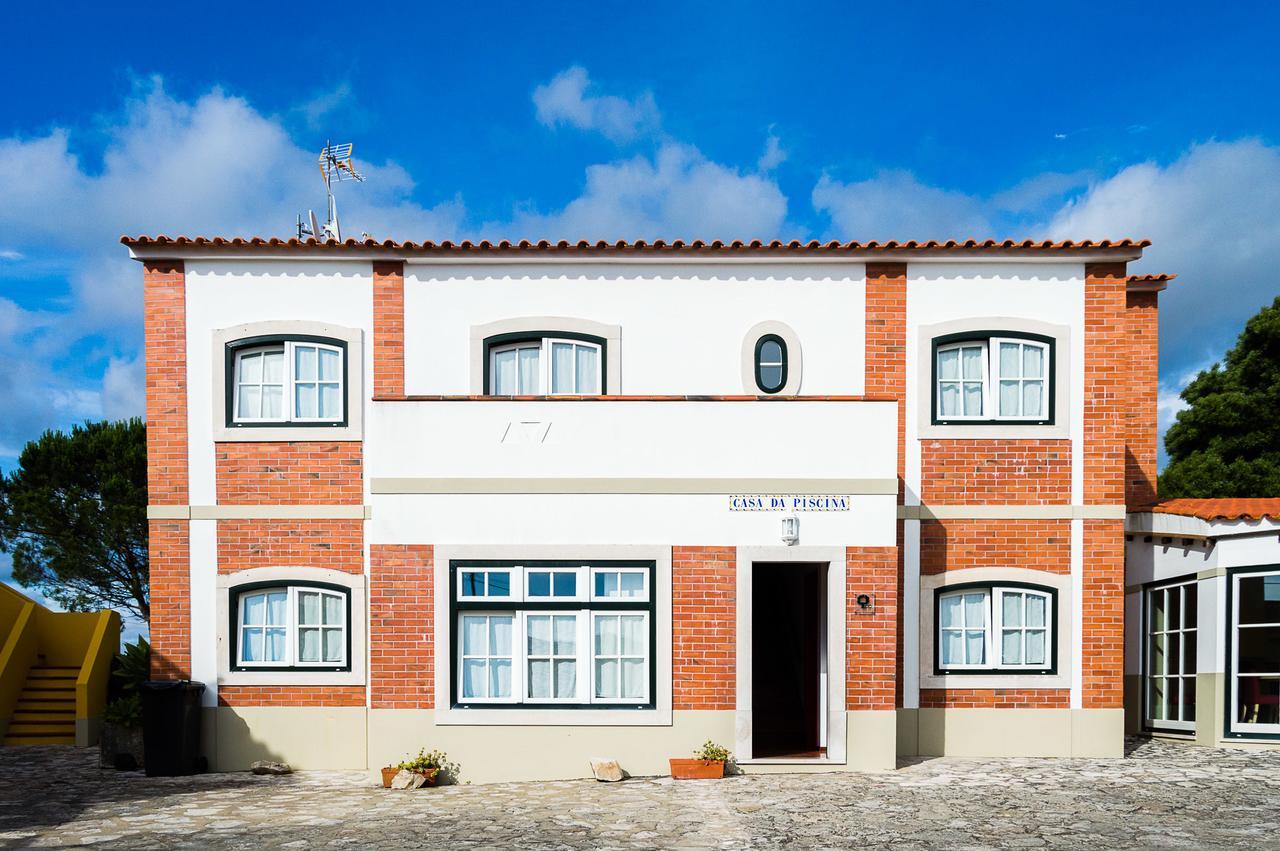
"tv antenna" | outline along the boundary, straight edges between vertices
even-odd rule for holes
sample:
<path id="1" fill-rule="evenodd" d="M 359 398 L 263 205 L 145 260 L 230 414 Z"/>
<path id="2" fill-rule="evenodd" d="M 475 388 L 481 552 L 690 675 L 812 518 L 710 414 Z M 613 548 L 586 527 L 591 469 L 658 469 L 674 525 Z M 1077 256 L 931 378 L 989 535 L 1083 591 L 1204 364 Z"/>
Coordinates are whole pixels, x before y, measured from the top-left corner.
<path id="1" fill-rule="evenodd" d="M 327 142 L 318 158 L 319 168 L 326 188 L 327 200 L 327 218 L 323 228 L 319 225 L 314 212 L 309 210 L 307 219 L 304 223 L 302 215 L 298 215 L 297 228 L 298 239 L 309 236 L 324 240 L 341 241 L 341 232 L 336 201 L 332 187 L 334 183 L 349 180 L 364 182 L 364 175 L 357 171 L 352 162 L 352 143 L 334 145 Z"/>

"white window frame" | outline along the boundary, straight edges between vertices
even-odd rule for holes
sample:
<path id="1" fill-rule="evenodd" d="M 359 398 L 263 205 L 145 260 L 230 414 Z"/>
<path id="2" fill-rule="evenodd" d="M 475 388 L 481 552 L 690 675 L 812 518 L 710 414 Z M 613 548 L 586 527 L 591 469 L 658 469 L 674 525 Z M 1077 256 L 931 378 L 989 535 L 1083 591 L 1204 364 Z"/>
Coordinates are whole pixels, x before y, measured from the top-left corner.
<path id="1" fill-rule="evenodd" d="M 538 387 L 532 390 L 520 389 L 520 393 L 500 395 L 573 396 L 601 395 L 604 364 L 604 348 L 601 344 L 589 341 L 553 336 L 546 336 L 491 346 L 488 353 L 490 387 L 485 390 L 491 395 L 499 395 L 495 389 L 497 377 L 497 356 L 502 353 L 524 349 L 535 349 L 539 351 Z M 588 348 L 595 351 L 597 368 L 594 382 L 589 390 L 577 392 L 577 364 L 576 349 L 572 360 L 574 372 L 573 381 L 575 392 L 557 393 L 552 392 L 552 352 L 554 344 L 567 344 L 573 347 Z M 519 356 L 517 352 L 516 376 L 519 381 Z"/>
<path id="2" fill-rule="evenodd" d="M 1231 641 L 1230 680 L 1228 687 L 1230 695 L 1228 732 L 1237 735 L 1260 735 L 1270 737 L 1280 736 L 1280 723 L 1268 723 L 1246 722 L 1239 720 L 1239 692 L 1241 675 L 1239 671 L 1240 646 L 1239 635 L 1240 629 L 1278 627 L 1280 623 L 1247 624 L 1242 627 L 1239 622 L 1240 594 L 1241 580 L 1280 575 L 1280 569 L 1270 570 L 1239 570 L 1230 574 L 1232 597 L 1229 628 Z M 1246 673 L 1245 677 L 1259 677 L 1280 676 L 1280 671 Z"/>
<path id="3" fill-rule="evenodd" d="M 943 590 L 938 589 L 937 622 L 935 626 L 934 652 L 935 666 L 941 674 L 963 671 L 994 672 L 1044 672 L 1055 668 L 1054 651 L 1056 637 L 1054 611 L 1055 596 L 1048 590 L 1010 585 L 993 584 Z M 1041 663 L 1004 663 L 1003 658 L 1003 598 L 1006 593 L 1010 594 L 1039 596 L 1045 600 L 1045 661 Z M 941 621 L 942 601 L 949 597 L 961 597 L 981 593 L 985 598 L 986 625 L 984 629 L 984 663 L 942 664 L 942 640 L 944 631 L 977 631 L 966 623 L 964 627 L 943 627 Z M 1024 624 L 1009 629 L 1019 629 L 1022 633 L 1024 660 L 1026 630 L 1024 601 Z M 967 618 L 967 612 L 962 601 L 961 611 Z"/>
<path id="4" fill-rule="evenodd" d="M 1049 396 L 1050 347 L 1048 343 L 1019 337 L 990 337 L 989 344 L 990 366 L 988 372 L 990 383 L 985 395 L 992 401 L 992 415 L 989 419 L 1013 422 L 1025 421 L 1036 422 L 1047 419 L 1050 401 Z M 1004 380 L 1017 380 L 1019 384 L 1019 407 L 1022 407 L 1022 386 L 1029 382 L 1038 382 L 1041 386 L 1041 397 L 1042 413 L 1035 415 L 1005 415 L 1000 412 L 1000 383 Z M 1021 374 L 1022 348 L 1019 349 L 1019 376 L 1006 378 L 1000 373 L 999 348 L 1004 343 L 1040 349 L 1044 374 L 1038 379 L 1023 378 Z"/>
<path id="5" fill-rule="evenodd" d="M 529 609 L 520 611 L 518 620 L 521 626 L 520 656 L 525 687 L 521 693 L 522 702 L 533 704 L 589 704 L 592 691 L 584 681 L 584 661 L 590 661 L 590 648 L 583 643 L 588 637 L 589 609 Z M 570 697 L 535 697 L 528 693 L 533 682 L 527 670 L 530 662 L 536 659 L 551 661 L 551 685 L 554 692 L 555 678 L 554 661 L 572 658 L 575 666 L 574 694 Z M 529 650 L 529 618 L 546 617 L 550 618 L 549 640 L 551 644 L 550 652 L 545 654 L 532 654 Z M 574 652 L 570 655 L 554 653 L 555 618 L 574 618 Z"/>
<path id="6" fill-rule="evenodd" d="M 1150 728 L 1192 731 L 1196 729 L 1195 719 L 1188 720 L 1181 718 L 1184 702 L 1180 699 L 1177 705 L 1178 717 L 1170 719 L 1156 717 L 1151 696 L 1152 679 L 1162 679 L 1166 683 L 1164 693 L 1168 695 L 1167 681 L 1171 679 L 1179 679 L 1179 696 L 1185 693 L 1186 680 L 1196 681 L 1198 666 L 1194 654 L 1189 660 L 1186 651 L 1186 634 L 1198 633 L 1198 616 L 1194 627 L 1187 628 L 1186 588 L 1199 586 L 1194 576 L 1188 580 L 1160 585 L 1146 589 L 1144 596 L 1143 673 L 1143 691 L 1144 723 Z M 1179 642 L 1180 671 L 1176 674 L 1157 673 L 1154 656 L 1154 638 L 1157 634 L 1166 636 L 1165 665 L 1168 660 L 1168 644 L 1170 636 Z M 1166 600 L 1165 629 L 1154 630 L 1154 597 L 1158 594 L 1164 595 Z M 1168 601 L 1175 591 L 1179 608 L 1179 628 L 1169 630 Z"/>
<path id="7" fill-rule="evenodd" d="M 350 642 L 350 624 L 348 614 L 350 603 L 349 592 L 309 585 L 282 585 L 237 591 L 236 642 L 237 657 L 234 664 L 237 668 L 248 670 L 266 668 L 313 669 L 344 668 L 348 666 L 348 646 Z M 321 595 L 321 613 L 325 596 L 339 598 L 342 621 L 340 625 L 342 654 L 340 661 L 324 661 L 306 662 L 298 658 L 298 644 L 301 626 L 298 621 L 299 609 L 297 598 L 298 593 L 317 593 Z M 244 629 L 260 627 L 244 624 L 245 603 L 249 598 L 282 592 L 286 593 L 285 630 L 285 659 L 253 661 L 244 660 Z M 323 632 L 334 628 L 326 625 L 321 627 L 321 656 L 323 656 Z M 305 625 L 310 629 L 318 625 Z M 265 626 L 264 631 L 264 652 L 265 650 Z M 268 628 L 279 628 L 274 624 Z"/>
<path id="8" fill-rule="evenodd" d="M 650 673 L 653 662 L 653 649 L 649 640 L 650 632 L 650 613 L 646 610 L 590 610 L 589 619 L 588 639 L 590 643 L 587 656 L 590 663 L 588 689 L 590 702 L 595 704 L 640 705 L 648 703 L 650 699 Z M 615 698 L 601 697 L 596 694 L 596 662 L 601 659 L 614 659 L 619 661 L 618 680 L 621 695 L 622 672 L 621 659 L 637 658 L 633 655 L 622 655 L 621 650 L 621 628 L 618 633 L 619 653 L 615 654 L 597 655 L 595 645 L 595 623 L 602 618 L 619 618 L 623 617 L 641 617 L 644 640 L 644 653 L 640 656 L 644 661 L 645 673 L 642 696 L 638 698 Z"/>
<path id="9" fill-rule="evenodd" d="M 982 422 L 1039 423 L 1049 420 L 1052 401 L 1049 394 L 1054 391 L 1050 342 L 1006 335 L 956 340 L 934 346 L 933 362 L 935 419 L 939 423 Z M 1034 381 L 1041 384 L 1042 413 L 1035 415 L 1002 415 L 999 409 L 999 384 L 1002 379 L 999 362 L 1000 346 L 1003 342 L 1038 348 L 1042 352 L 1043 378 L 1023 379 L 1020 366 L 1018 377 L 1005 380 L 1019 380 L 1019 403 L 1020 407 L 1022 384 Z M 944 384 L 956 384 L 960 390 L 959 404 L 962 410 L 964 403 L 964 385 L 978 380 L 963 378 L 964 363 L 963 349 L 981 349 L 982 379 L 982 414 L 944 414 L 942 391 Z M 960 350 L 957 379 L 943 379 L 940 360 L 943 352 Z"/>
<path id="10" fill-rule="evenodd" d="M 649 586 L 650 580 L 650 573 L 647 569 L 639 568 L 599 566 L 590 568 L 588 592 L 590 601 L 648 601 L 652 592 Z M 619 576 L 619 590 L 621 586 L 621 574 L 638 574 L 642 576 L 642 594 L 638 597 L 612 596 L 605 594 L 597 594 L 595 581 L 597 576 L 605 574 L 615 574 Z"/>
<path id="11" fill-rule="evenodd" d="M 523 692 L 523 667 L 521 662 L 522 622 L 518 612 L 510 610 L 470 610 L 459 612 L 457 620 L 456 643 L 459 700 L 479 704 L 517 704 L 522 702 L 520 696 Z M 490 682 L 488 678 L 488 663 L 493 659 L 511 659 L 511 694 L 506 697 L 465 697 L 463 693 L 465 659 L 485 658 L 486 662 L 486 691 Z M 486 653 L 484 657 L 464 655 L 464 622 L 467 617 L 484 617 L 486 621 Z M 512 620 L 511 629 L 512 639 L 511 656 L 494 655 L 488 645 L 489 635 L 489 618 L 506 617 Z"/>
<path id="12" fill-rule="evenodd" d="M 585 565 L 574 567 L 549 567 L 537 565 L 529 565 L 522 568 L 523 579 L 522 588 L 524 602 L 536 603 L 545 602 L 563 602 L 584 601 L 589 599 L 590 566 Z M 555 593 L 555 574 L 572 574 L 575 578 L 575 593 L 571 595 L 556 595 Z M 529 588 L 533 575 L 539 573 L 550 573 L 550 593 L 546 595 L 534 595 Z"/>
<path id="13" fill-rule="evenodd" d="M 524 589 L 523 566 L 496 566 L 480 566 L 459 568 L 456 595 L 457 600 L 475 601 L 480 600 L 498 602 L 521 602 L 524 598 Z M 461 578 L 463 573 L 485 573 L 486 594 L 482 595 L 467 595 Z M 494 595 L 488 594 L 488 573 L 509 573 L 509 593 L 505 595 Z"/>
<path id="14" fill-rule="evenodd" d="M 231 375 L 233 422 L 244 424 L 292 422 L 305 423 L 330 423 L 341 422 L 346 416 L 347 403 L 346 392 L 346 353 L 341 346 L 326 343 L 303 340 L 284 340 L 275 342 L 237 348 L 234 353 Z M 340 409 L 335 417 L 303 417 L 296 414 L 295 407 L 297 383 L 316 384 L 318 393 L 320 383 L 333 384 L 332 380 L 321 382 L 318 375 L 319 364 L 317 355 L 317 379 L 302 381 L 295 376 L 296 346 L 336 352 L 338 356 L 338 374 L 337 387 Z M 242 360 L 244 356 L 275 351 L 283 352 L 282 416 L 275 418 L 240 416 L 240 395 Z"/>

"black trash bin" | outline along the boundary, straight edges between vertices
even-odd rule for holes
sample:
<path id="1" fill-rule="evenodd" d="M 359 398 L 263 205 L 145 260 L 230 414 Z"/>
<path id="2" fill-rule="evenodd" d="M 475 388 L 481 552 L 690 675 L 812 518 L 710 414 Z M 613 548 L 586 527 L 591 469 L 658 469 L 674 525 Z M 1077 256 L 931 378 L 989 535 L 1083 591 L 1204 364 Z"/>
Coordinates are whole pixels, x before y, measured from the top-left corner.
<path id="1" fill-rule="evenodd" d="M 200 753 L 201 729 L 201 697 L 205 689 L 204 683 L 179 680 L 175 681 L 147 681 L 142 684 L 142 694 L 144 733 L 144 760 L 146 776 L 182 776 L 200 773 L 206 764 Z"/>

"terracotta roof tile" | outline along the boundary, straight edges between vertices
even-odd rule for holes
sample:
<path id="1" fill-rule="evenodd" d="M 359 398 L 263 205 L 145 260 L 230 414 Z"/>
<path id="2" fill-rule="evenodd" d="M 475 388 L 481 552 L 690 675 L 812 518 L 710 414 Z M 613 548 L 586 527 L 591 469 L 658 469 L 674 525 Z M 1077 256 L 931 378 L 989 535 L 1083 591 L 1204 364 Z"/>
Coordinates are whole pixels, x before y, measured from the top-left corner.
<path id="1" fill-rule="evenodd" d="M 1140 510 L 1161 514 L 1168 514 L 1194 517 L 1208 521 L 1219 520 L 1251 520 L 1269 518 L 1280 520 L 1280 498 L 1239 498 L 1195 499 L 1186 498 L 1165 500 Z"/>
<path id="2" fill-rule="evenodd" d="M 1155 274 L 1137 274 L 1128 276 L 1127 280 L 1128 284 L 1168 282 L 1176 278 L 1177 274 L 1167 273 L 1157 273 Z"/>
<path id="3" fill-rule="evenodd" d="M 702 240 L 534 241 L 412 241 L 347 239 L 343 241 L 270 237 L 226 237 L 146 235 L 125 236 L 119 242 L 131 247 L 156 247 L 163 246 L 213 248 L 263 248 L 335 251 L 358 249 L 378 249 L 427 254 L 548 252 L 596 254 L 605 253 L 685 253 L 746 254 L 785 253 L 849 254 L 895 251 L 917 251 L 940 252 L 981 250 L 1010 251 L 1085 251 L 1105 249 L 1139 249 L 1151 245 L 1147 239 L 1085 240 L 1078 241 L 966 239 L 962 240 L 891 241 L 825 241 Z"/>

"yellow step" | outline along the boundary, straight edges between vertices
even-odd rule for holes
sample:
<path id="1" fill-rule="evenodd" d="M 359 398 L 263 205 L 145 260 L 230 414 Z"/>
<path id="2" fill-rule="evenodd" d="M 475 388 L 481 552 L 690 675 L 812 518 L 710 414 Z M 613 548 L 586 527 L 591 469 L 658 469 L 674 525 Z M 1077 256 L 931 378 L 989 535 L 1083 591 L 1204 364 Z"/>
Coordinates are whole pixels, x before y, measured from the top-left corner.
<path id="1" fill-rule="evenodd" d="M 32 698 L 25 696 L 21 696 L 14 711 L 27 711 L 42 710 L 65 711 L 75 713 L 75 698 L 58 699 L 40 698 Z"/>
<path id="2" fill-rule="evenodd" d="M 11 723 L 39 723 L 44 722 L 65 723 L 74 723 L 75 719 L 74 711 L 69 707 L 62 710 L 33 710 L 23 709 L 15 710 L 11 718 Z"/>
<path id="3" fill-rule="evenodd" d="M 69 679 L 73 681 L 78 677 L 79 669 L 74 667 L 31 667 L 28 672 L 28 679 Z"/>
<path id="4" fill-rule="evenodd" d="M 75 689 L 73 686 L 67 687 L 57 687 L 39 686 L 35 687 L 28 685 L 22 691 L 19 699 L 53 699 L 70 698 L 74 699 Z"/>
<path id="5" fill-rule="evenodd" d="M 21 736 L 6 735 L 3 741 L 4 746 L 41 745 L 49 745 L 53 744 L 64 745 L 75 745 L 74 735 Z"/>
<path id="6" fill-rule="evenodd" d="M 10 723 L 5 735 L 22 736 L 27 737 L 31 736 L 54 735 L 74 735 L 75 727 L 74 721 L 70 722 L 15 722 Z"/>

